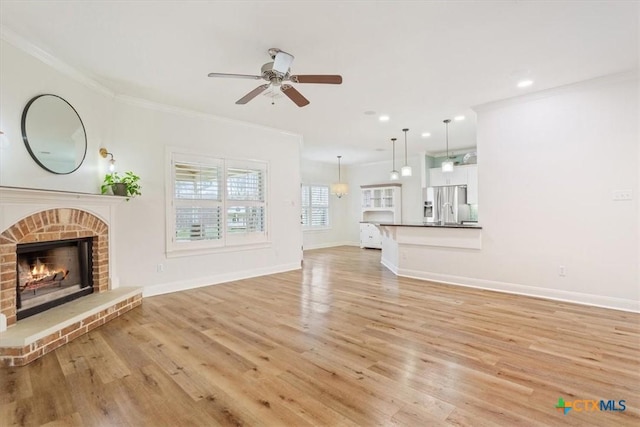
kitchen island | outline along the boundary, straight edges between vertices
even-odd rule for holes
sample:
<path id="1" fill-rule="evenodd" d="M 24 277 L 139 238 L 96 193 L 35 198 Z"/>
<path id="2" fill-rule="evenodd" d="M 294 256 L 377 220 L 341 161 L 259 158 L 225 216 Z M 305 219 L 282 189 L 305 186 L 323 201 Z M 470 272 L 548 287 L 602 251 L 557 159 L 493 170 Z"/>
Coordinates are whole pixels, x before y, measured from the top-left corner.
<path id="1" fill-rule="evenodd" d="M 447 224 L 443 225 L 432 223 L 380 223 L 375 225 L 381 230 L 382 244 L 381 263 L 395 274 L 410 277 L 426 278 L 424 274 L 433 273 L 437 268 L 433 264 L 435 260 L 424 256 L 426 249 L 447 253 L 447 259 L 454 260 L 456 252 L 480 252 L 482 245 L 482 227 L 476 223 L 468 224 Z"/>

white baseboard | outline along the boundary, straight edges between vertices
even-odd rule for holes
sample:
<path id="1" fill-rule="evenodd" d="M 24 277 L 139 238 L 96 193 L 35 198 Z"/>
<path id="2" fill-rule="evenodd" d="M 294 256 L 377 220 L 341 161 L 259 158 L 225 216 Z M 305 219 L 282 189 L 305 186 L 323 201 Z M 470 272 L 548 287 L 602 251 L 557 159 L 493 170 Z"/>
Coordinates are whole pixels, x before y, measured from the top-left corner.
<path id="1" fill-rule="evenodd" d="M 304 250 L 310 250 L 328 248 L 332 247 L 345 246 L 359 246 L 359 243 L 347 242 L 332 242 L 330 243 L 325 243 L 321 244 L 309 245 L 303 247 Z"/>
<path id="2" fill-rule="evenodd" d="M 397 266 L 396 266 L 389 261 L 384 258 L 381 257 L 381 264 L 384 266 L 396 275 L 398 276 L 398 270 Z M 405 276 L 408 277 L 410 276 Z"/>
<path id="3" fill-rule="evenodd" d="M 286 264 L 248 270 L 192 279 L 185 281 L 170 282 L 156 285 L 146 286 L 143 289 L 143 297 L 147 297 L 180 291 L 220 284 L 233 281 L 273 274 L 300 269 L 301 265 L 298 263 Z"/>
<path id="4" fill-rule="evenodd" d="M 524 285 L 458 276 L 426 272 L 422 271 L 406 269 L 396 269 L 386 266 L 392 271 L 399 276 L 431 281 L 441 283 L 520 295 L 543 298 L 560 301 L 600 307 L 631 312 L 640 313 L 640 301 L 597 295 L 574 292 Z"/>

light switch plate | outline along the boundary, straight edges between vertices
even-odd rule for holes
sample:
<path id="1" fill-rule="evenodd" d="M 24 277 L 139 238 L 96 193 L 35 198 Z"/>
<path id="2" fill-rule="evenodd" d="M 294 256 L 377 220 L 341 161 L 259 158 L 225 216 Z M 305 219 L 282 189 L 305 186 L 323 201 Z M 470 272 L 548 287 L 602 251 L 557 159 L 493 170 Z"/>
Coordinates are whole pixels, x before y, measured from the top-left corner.
<path id="1" fill-rule="evenodd" d="M 614 201 L 627 201 L 632 200 L 632 190 L 628 189 L 630 190 L 617 190 L 613 191 L 613 197 L 612 197 Z"/>

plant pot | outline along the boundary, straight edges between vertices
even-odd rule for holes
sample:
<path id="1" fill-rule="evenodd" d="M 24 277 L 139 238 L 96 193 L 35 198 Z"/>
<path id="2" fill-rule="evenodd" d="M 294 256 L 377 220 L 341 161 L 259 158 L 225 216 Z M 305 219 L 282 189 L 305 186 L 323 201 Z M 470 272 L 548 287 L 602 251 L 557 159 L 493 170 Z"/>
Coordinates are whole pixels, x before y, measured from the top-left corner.
<path id="1" fill-rule="evenodd" d="M 127 196 L 127 189 L 126 184 L 122 183 L 116 183 L 112 185 L 112 190 L 114 195 L 121 196 Z"/>

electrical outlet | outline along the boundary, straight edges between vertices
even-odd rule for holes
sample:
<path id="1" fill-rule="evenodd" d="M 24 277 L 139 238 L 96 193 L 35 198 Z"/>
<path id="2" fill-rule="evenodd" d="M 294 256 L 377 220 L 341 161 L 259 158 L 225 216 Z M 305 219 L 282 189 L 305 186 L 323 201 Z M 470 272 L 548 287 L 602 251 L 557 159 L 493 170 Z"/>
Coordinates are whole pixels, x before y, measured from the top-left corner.
<path id="1" fill-rule="evenodd" d="M 157 264 L 157 272 L 160 273 L 164 272 L 164 265 L 162 263 L 158 263 L 160 264 Z"/>
<path id="2" fill-rule="evenodd" d="M 632 190 L 628 189 L 630 190 L 614 190 L 613 192 L 612 199 L 615 201 L 627 201 L 632 200 Z"/>
<path id="3" fill-rule="evenodd" d="M 564 277 L 566 276 L 566 266 L 560 264 L 558 272 L 559 276 Z"/>

